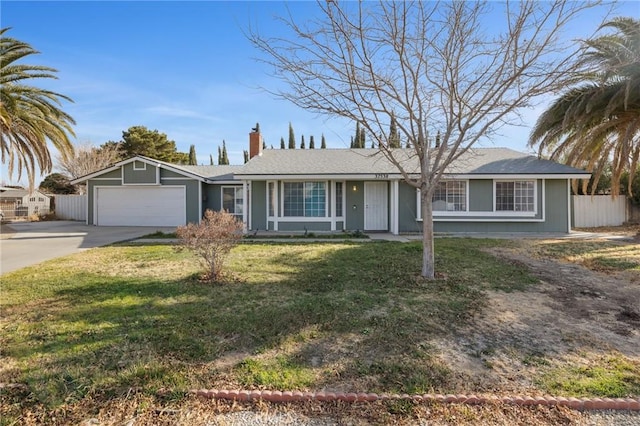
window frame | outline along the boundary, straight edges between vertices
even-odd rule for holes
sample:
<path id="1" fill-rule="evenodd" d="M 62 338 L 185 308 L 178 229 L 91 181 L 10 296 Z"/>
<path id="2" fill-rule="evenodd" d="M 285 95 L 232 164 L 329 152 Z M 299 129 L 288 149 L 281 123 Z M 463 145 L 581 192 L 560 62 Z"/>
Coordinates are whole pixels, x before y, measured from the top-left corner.
<path id="1" fill-rule="evenodd" d="M 221 185 L 220 195 L 221 199 L 220 210 L 222 211 L 226 211 L 231 214 L 239 220 L 243 221 L 244 216 L 244 212 L 239 213 L 235 211 L 238 205 L 244 206 L 244 190 L 243 186 L 235 185 Z M 234 201 L 233 199 L 234 212 L 231 212 L 225 209 L 224 203 L 225 189 L 234 189 Z M 238 192 L 241 194 L 240 202 L 239 204 L 237 196 Z"/>
<path id="2" fill-rule="evenodd" d="M 538 212 L 538 180 L 534 179 L 493 179 L 493 211 L 496 215 L 511 216 L 536 216 Z M 533 210 L 516 210 L 516 194 L 515 183 L 518 182 L 532 184 L 533 190 Z M 498 210 L 497 200 L 498 196 L 497 187 L 499 183 L 514 183 L 513 198 L 513 202 L 514 210 Z"/>
<path id="3" fill-rule="evenodd" d="M 329 187 L 329 182 L 325 180 L 288 180 L 286 181 L 281 181 L 281 186 L 280 209 L 281 215 L 280 220 L 288 220 L 311 221 L 323 221 L 331 216 L 329 209 L 331 205 L 329 201 L 329 196 L 330 192 Z M 304 194 L 307 184 L 322 184 L 324 188 L 324 214 L 321 216 L 307 216 L 306 213 L 307 209 L 305 199 L 303 195 L 303 206 L 302 208 L 305 215 L 301 216 L 287 215 L 285 208 L 285 201 L 287 197 L 285 189 L 285 184 L 292 184 L 294 183 L 302 183 L 303 187 L 302 189 Z"/>

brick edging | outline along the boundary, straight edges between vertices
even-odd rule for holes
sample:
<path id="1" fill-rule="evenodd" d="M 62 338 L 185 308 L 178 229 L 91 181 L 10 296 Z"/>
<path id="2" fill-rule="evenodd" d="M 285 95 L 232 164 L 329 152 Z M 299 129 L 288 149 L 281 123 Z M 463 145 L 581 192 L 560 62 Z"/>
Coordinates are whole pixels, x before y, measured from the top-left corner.
<path id="1" fill-rule="evenodd" d="M 532 397 L 519 395 L 503 397 L 493 396 L 424 394 L 420 395 L 362 393 L 316 392 L 253 390 L 236 390 L 198 389 L 189 392 L 198 396 L 209 398 L 242 401 L 255 401 L 260 400 L 272 402 L 321 401 L 368 402 L 390 400 L 409 400 L 417 402 L 431 402 L 469 404 L 499 403 L 521 405 L 565 406 L 573 409 L 584 410 L 627 410 L 640 411 L 640 398 L 583 398 L 543 396 Z"/>

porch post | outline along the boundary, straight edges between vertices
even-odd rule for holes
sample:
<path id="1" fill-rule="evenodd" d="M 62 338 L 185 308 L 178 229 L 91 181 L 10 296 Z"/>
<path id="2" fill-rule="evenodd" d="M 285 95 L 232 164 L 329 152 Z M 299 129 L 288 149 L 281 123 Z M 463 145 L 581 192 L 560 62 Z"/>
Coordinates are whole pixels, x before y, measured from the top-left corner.
<path id="1" fill-rule="evenodd" d="M 391 212 L 390 216 L 391 224 L 390 230 L 392 234 L 397 235 L 399 232 L 399 181 L 394 179 L 391 183 Z"/>
<path id="2" fill-rule="evenodd" d="M 243 181 L 243 216 L 244 232 L 246 233 L 250 228 L 248 210 L 248 198 L 249 194 L 248 190 L 247 181 Z"/>

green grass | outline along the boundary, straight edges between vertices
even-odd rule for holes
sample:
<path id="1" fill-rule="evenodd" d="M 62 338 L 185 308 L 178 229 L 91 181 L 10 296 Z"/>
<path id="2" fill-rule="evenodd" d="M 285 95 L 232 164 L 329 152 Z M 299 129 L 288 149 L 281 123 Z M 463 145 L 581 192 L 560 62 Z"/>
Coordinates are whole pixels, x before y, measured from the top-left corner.
<path id="1" fill-rule="evenodd" d="M 520 266 L 504 263 L 481 250 L 504 242 L 470 239 L 437 239 L 436 264 L 440 279 L 430 282 L 420 279 L 421 251 L 420 243 L 346 242 L 287 244 L 242 244 L 233 250 L 228 266 L 233 276 L 225 285 L 200 284 L 197 258 L 166 245 L 114 246 L 96 249 L 4 275 L 1 301 L 0 344 L 2 360 L 0 383 L 25 383 L 32 393 L 18 404 L 40 404 L 54 408 L 86 398 L 98 401 L 124 397 L 134 388 L 151 394 L 167 388 L 179 395 L 194 387 L 238 387 L 304 390 L 339 386 L 357 391 L 403 393 L 446 392 L 455 373 L 442 363 L 428 344 L 432 338 L 446 336 L 468 323 L 484 304 L 486 290 L 519 291 L 536 282 Z"/>
<path id="2" fill-rule="evenodd" d="M 539 382 L 542 387 L 555 394 L 580 397 L 588 396 L 611 397 L 626 397 L 630 395 L 640 395 L 640 362 L 627 359 L 617 356 L 605 356 L 597 364 L 586 366 L 574 366 L 554 369 L 545 374 Z"/>

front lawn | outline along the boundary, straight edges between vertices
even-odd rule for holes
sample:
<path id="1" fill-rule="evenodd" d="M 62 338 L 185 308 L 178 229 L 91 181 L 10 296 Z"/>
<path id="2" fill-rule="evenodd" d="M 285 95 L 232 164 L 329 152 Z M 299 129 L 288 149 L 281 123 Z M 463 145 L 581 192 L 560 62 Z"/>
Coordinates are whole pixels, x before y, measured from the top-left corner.
<path id="1" fill-rule="evenodd" d="M 474 239 L 437 239 L 436 244 L 438 280 L 431 282 L 420 279 L 421 247 L 419 243 L 357 242 L 242 244 L 233 250 L 229 265 L 232 274 L 225 285 L 209 286 L 198 281 L 198 261 L 187 252 L 177 252 L 169 245 L 115 246 L 96 249 L 2 276 L 0 383 L 25 385 L 3 395 L 3 414 L 10 418 L 37 407 L 48 410 L 91 400 L 96 406 L 138 392 L 180 402 L 190 388 L 236 388 L 286 390 L 318 390 L 402 393 L 442 393 L 476 391 L 432 343 L 454 337 L 459 329 L 468 328 L 487 303 L 488 294 L 519 292 L 535 287 L 537 280 L 520 263 L 504 261 L 486 252 L 493 247 L 506 247 L 517 243 Z"/>

